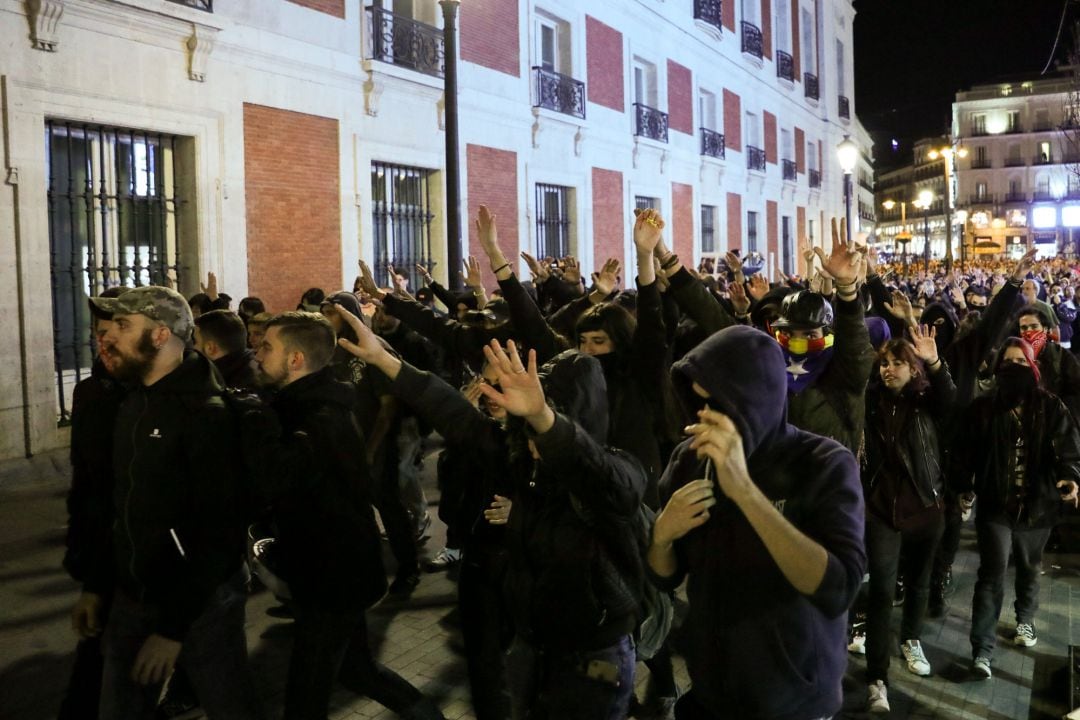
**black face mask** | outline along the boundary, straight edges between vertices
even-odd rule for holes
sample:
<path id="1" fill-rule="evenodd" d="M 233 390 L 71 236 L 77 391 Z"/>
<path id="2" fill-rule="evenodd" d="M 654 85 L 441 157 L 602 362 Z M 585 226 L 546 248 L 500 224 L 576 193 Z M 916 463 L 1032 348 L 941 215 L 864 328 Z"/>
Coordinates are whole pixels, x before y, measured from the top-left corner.
<path id="1" fill-rule="evenodd" d="M 1036 381 L 1031 368 L 1013 363 L 1005 363 L 995 371 L 995 382 L 997 390 L 997 397 L 1002 406 L 1010 409 L 1020 405 L 1036 386 Z"/>

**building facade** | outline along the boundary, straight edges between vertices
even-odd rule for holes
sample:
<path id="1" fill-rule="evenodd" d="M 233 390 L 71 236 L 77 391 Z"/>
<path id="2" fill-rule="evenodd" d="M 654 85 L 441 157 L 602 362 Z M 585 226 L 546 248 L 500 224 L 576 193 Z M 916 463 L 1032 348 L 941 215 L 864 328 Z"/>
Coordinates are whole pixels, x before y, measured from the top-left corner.
<path id="1" fill-rule="evenodd" d="M 0 285 L 16 293 L 19 311 L 0 317 L 0 460 L 64 446 L 72 385 L 87 373 L 91 359 L 86 298 L 111 285 L 173 282 L 187 296 L 211 270 L 231 297 L 260 296 L 274 312 L 293 308 L 310 285 L 331 291 L 351 286 L 359 259 L 406 269 L 420 262 L 446 280 L 446 216 L 444 8 L 434 0 L 90 0 L 0 0 L 0 41 L 4 43 L 0 213 Z M 869 149 L 852 101 L 852 3 L 848 0 L 465 0 L 457 16 L 461 191 L 465 253 L 480 254 L 470 221 L 481 202 L 493 208 L 506 254 L 577 255 L 587 271 L 613 256 L 633 267 L 629 217 L 633 207 L 657 206 L 669 220 L 669 241 L 682 257 L 695 260 L 734 248 L 762 253 L 774 268 L 796 271 L 798 242 L 824 243 L 829 219 L 843 215 L 843 184 L 834 148 L 848 134 Z M 867 192 L 860 171 L 855 196 Z"/>
<path id="2" fill-rule="evenodd" d="M 961 139 L 968 157 L 958 159 L 957 205 L 967 210 L 966 234 L 974 254 L 1016 257 L 1032 244 L 1039 247 L 1041 256 L 1061 254 L 1075 258 L 1080 234 L 1080 163 L 1076 107 L 1077 85 L 1072 73 L 1067 69 L 1039 79 L 1001 82 L 976 86 L 957 94 L 953 109 L 953 136 Z"/>
<path id="3" fill-rule="evenodd" d="M 933 150 L 949 146 L 949 137 L 932 137 L 918 140 L 913 146 L 913 160 L 911 164 L 880 172 L 875 180 L 874 197 L 878 220 L 875 241 L 878 248 L 885 256 L 899 260 L 906 254 L 910 263 L 914 264 L 927 258 L 940 259 L 945 256 L 946 228 L 948 223 L 945 167 L 947 159 Z M 932 199 L 928 208 L 919 207 L 920 193 L 930 192 Z M 954 228 L 954 253 L 959 251 Z M 955 209 L 955 180 L 953 201 Z M 930 253 L 926 253 L 928 241 Z"/>

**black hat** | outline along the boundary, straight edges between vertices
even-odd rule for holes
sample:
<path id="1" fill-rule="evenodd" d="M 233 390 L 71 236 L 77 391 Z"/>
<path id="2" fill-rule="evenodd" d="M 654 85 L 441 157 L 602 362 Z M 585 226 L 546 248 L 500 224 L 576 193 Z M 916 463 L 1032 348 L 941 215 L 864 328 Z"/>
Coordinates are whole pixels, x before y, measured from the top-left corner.
<path id="1" fill-rule="evenodd" d="M 808 291 L 799 291 L 786 296 L 781 304 L 780 316 L 771 326 L 780 329 L 790 329 L 809 330 L 832 325 L 834 316 L 833 308 L 823 295 Z"/>

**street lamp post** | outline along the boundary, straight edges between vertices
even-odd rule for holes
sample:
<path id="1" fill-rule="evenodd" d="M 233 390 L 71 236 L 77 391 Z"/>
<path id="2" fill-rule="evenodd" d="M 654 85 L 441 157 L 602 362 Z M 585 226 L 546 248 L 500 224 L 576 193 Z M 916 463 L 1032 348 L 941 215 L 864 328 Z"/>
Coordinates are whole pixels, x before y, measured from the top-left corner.
<path id="1" fill-rule="evenodd" d="M 448 281 L 451 288 L 460 291 L 462 283 L 458 269 L 462 267 L 459 149 L 457 85 L 457 14 L 460 0 L 439 0 L 444 19 L 444 89 L 447 221 L 447 255 Z"/>
<path id="2" fill-rule="evenodd" d="M 849 241 L 855 236 L 855 229 L 852 224 L 852 175 L 857 164 L 859 151 L 858 146 L 851 140 L 849 136 L 845 135 L 844 139 L 837 147 L 837 154 L 844 176 L 844 192 L 847 232 Z"/>
<path id="3" fill-rule="evenodd" d="M 951 180 L 952 174 L 952 166 L 954 155 L 962 158 L 967 156 L 967 149 L 952 144 L 944 147 L 932 149 L 928 154 L 929 159 L 935 160 L 940 157 L 944 159 L 945 193 L 945 206 L 944 211 L 946 226 L 945 268 L 947 273 L 951 272 L 953 259 L 952 244 L 952 223 L 953 206 Z M 963 241 L 963 229 L 961 229 L 961 244 Z M 963 246 L 961 252 L 963 256 Z"/>
<path id="4" fill-rule="evenodd" d="M 901 221 L 900 232 L 894 236 L 894 242 L 902 244 L 902 252 L 903 274 L 906 279 L 908 267 L 908 245 L 911 239 L 911 235 L 906 229 L 906 201 L 901 201 Z M 891 211 L 896 207 L 897 203 L 891 199 L 886 199 L 883 203 L 884 209 Z"/>
<path id="5" fill-rule="evenodd" d="M 966 225 L 968 217 L 968 212 L 962 208 L 955 213 L 957 219 L 960 225 L 960 257 L 961 271 L 966 270 L 966 248 L 965 241 Z"/>
<path id="6" fill-rule="evenodd" d="M 924 271 L 928 272 L 931 252 L 930 251 L 929 224 L 928 226 L 929 209 L 934 199 L 933 191 L 924 188 L 919 194 L 918 199 L 913 203 L 919 208 L 923 210 L 924 228 Z"/>

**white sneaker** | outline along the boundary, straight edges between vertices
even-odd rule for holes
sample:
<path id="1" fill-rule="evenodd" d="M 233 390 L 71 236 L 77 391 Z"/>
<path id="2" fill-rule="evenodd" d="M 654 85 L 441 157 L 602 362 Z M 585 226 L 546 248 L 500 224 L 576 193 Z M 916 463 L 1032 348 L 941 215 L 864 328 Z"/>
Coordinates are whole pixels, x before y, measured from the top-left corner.
<path id="1" fill-rule="evenodd" d="M 887 688 L 882 680 L 878 680 L 868 686 L 868 712 L 875 714 L 884 714 L 890 712 L 890 707 L 887 695 Z"/>
<path id="2" fill-rule="evenodd" d="M 854 654 L 865 655 L 866 653 L 865 643 L 866 639 L 865 633 L 857 631 L 852 634 L 848 647 L 848 651 Z"/>
<path id="3" fill-rule="evenodd" d="M 903 643 L 901 647 L 903 655 L 907 663 L 907 667 L 910 672 L 919 676 L 929 676 L 931 673 L 931 667 L 924 653 L 919 640 L 908 640 Z"/>
<path id="4" fill-rule="evenodd" d="M 445 570 L 457 564 L 461 558 L 461 549 L 445 547 L 437 553 L 436 556 L 425 564 L 425 569 L 429 572 L 436 572 Z"/>
<path id="5" fill-rule="evenodd" d="M 992 677 L 991 666 L 991 662 L 990 658 L 979 656 L 973 662 L 973 673 L 980 679 L 988 680 Z"/>
<path id="6" fill-rule="evenodd" d="M 1034 647 L 1037 643 L 1038 639 L 1033 625 L 1026 623 L 1019 623 L 1016 627 L 1014 640 L 1014 644 L 1018 646 L 1029 647 Z"/>

